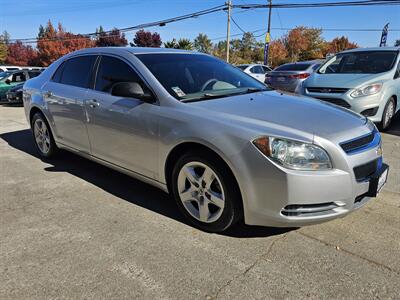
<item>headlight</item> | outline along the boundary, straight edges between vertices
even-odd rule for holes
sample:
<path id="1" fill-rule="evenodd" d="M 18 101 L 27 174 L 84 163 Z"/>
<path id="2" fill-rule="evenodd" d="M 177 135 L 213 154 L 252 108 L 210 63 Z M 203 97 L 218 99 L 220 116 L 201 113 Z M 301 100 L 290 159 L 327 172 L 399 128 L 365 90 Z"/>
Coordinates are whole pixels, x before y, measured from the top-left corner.
<path id="1" fill-rule="evenodd" d="M 253 143 L 258 150 L 263 153 L 263 154 L 277 163 L 287 168 L 301 170 L 323 170 L 332 169 L 332 165 L 329 157 L 326 151 L 320 147 L 313 144 L 305 143 L 274 137 L 261 137 L 253 140 Z"/>
<path id="2" fill-rule="evenodd" d="M 372 95 L 376 94 L 380 92 L 382 88 L 382 84 L 380 83 L 375 83 L 377 84 L 373 84 L 363 87 L 352 92 L 350 96 L 354 98 Z"/>

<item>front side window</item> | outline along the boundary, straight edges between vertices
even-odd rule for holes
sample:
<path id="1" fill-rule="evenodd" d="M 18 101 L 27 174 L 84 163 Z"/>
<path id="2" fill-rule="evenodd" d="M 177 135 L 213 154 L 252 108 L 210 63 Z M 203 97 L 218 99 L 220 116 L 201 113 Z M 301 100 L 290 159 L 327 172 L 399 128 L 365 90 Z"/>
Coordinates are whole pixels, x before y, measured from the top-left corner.
<path id="1" fill-rule="evenodd" d="M 140 84 L 144 90 L 146 89 L 142 80 L 132 68 L 126 63 L 120 59 L 108 56 L 102 56 L 97 74 L 96 82 L 95 86 L 95 90 L 103 92 L 110 93 L 113 87 L 116 83 L 125 82 L 136 82 Z"/>
<path id="2" fill-rule="evenodd" d="M 323 74 L 333 74 L 331 73 L 341 74 L 345 73 L 350 74 L 374 74 L 386 72 L 391 70 L 394 66 L 398 54 L 397 51 L 360 51 L 358 52 L 342 53 L 337 55 L 333 57 L 329 60 L 319 69 L 318 73 Z"/>
<path id="3" fill-rule="evenodd" d="M 91 74 L 92 70 L 96 57 L 97 56 L 82 56 L 78 57 L 72 58 L 63 63 L 63 65 L 58 69 L 53 77 L 53 81 L 59 82 L 63 84 L 75 86 L 83 88 L 88 88 Z M 61 72 L 60 74 L 57 72 Z"/>
<path id="4" fill-rule="evenodd" d="M 260 90 L 269 90 L 266 86 L 255 79 L 247 75 L 239 69 L 218 59 L 206 55 L 198 54 L 166 53 L 153 53 L 151 54 L 140 54 L 136 55 L 170 94 L 177 99 L 183 101 L 194 101 L 212 98 L 219 98 L 235 94 L 252 92 Z"/>

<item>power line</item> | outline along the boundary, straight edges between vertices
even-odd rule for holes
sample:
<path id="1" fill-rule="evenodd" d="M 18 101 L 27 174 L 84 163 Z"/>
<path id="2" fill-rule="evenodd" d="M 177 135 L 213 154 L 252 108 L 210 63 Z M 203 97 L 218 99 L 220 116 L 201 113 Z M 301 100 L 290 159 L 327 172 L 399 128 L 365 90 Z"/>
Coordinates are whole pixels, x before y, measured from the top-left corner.
<path id="1" fill-rule="evenodd" d="M 303 3 L 287 3 L 273 4 L 271 8 L 313 8 L 334 7 L 338 7 L 361 6 L 381 6 L 400 5 L 400 0 L 362 0 L 360 1 L 356 1 L 334 2 L 325 2 Z M 239 4 L 237 5 L 233 5 L 233 8 L 248 9 L 265 8 L 269 8 L 269 4 Z"/>
<path id="2" fill-rule="evenodd" d="M 360 0 L 356 1 L 327 2 L 299 3 L 280 3 L 272 4 L 272 8 L 310 8 L 333 7 L 364 6 L 393 5 L 400 5 L 400 0 Z M 158 26 L 164 26 L 167 24 L 172 23 L 213 13 L 221 11 L 226 11 L 228 8 L 227 4 L 224 4 L 207 9 L 159 21 L 151 22 L 123 28 L 116 28 L 122 33 L 124 33 L 141 29 Z M 78 37 L 69 38 L 40 39 L 40 41 L 72 40 L 92 38 L 100 35 L 96 31 L 91 33 L 83 34 L 76 34 Z M 270 8 L 268 4 L 239 4 L 230 6 L 236 9 L 240 9 L 244 11 L 252 9 Z M 39 38 L 33 37 L 35 38 L 10 39 L 10 42 L 20 41 L 27 44 L 34 44 L 38 42 Z M 381 31 L 381 29 L 335 29 L 321 29 L 325 31 Z M 244 31 L 237 22 L 232 19 L 232 21 L 243 33 Z M 294 28 L 273 28 L 271 29 L 290 30 Z M 108 34 L 112 32 L 111 30 L 103 32 Z M 391 31 L 400 31 L 397 29 L 391 29 Z"/>
<path id="3" fill-rule="evenodd" d="M 175 17 L 158 21 L 147 23 L 145 23 L 129 27 L 121 28 L 116 28 L 123 33 L 136 30 L 141 29 L 157 26 L 164 26 L 167 24 L 176 22 L 209 14 L 225 10 L 227 5 L 220 5 L 218 6 L 203 10 Z M 11 42 L 20 41 L 27 44 L 32 43 L 37 43 L 39 39 L 37 38 L 24 38 L 22 39 L 10 39 Z M 97 32 L 91 32 L 93 33 L 81 34 L 82 38 L 86 38 L 95 37 L 100 34 Z M 60 40 L 60 38 L 53 39 L 40 39 L 41 41 L 45 41 Z M 111 30 L 107 31 L 102 32 L 104 33 L 110 33 L 113 31 Z M 76 37 L 71 39 L 77 39 Z"/>

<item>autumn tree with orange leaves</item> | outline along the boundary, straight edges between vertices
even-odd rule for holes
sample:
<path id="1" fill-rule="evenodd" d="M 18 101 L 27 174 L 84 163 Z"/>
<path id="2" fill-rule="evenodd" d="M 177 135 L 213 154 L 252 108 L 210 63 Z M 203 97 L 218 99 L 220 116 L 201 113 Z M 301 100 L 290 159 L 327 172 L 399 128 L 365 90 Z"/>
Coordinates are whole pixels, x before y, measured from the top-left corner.
<path id="1" fill-rule="evenodd" d="M 36 50 L 32 48 L 33 47 L 29 45 L 25 45 L 20 41 L 15 41 L 17 42 L 9 43 L 8 46 L 8 55 L 5 61 L 5 63 L 10 65 L 25 66 L 34 66 L 38 64 L 39 64 L 38 59 L 38 54 Z"/>
<path id="2" fill-rule="evenodd" d="M 344 36 L 340 37 L 338 37 L 333 39 L 329 44 L 329 53 L 335 53 L 350 49 L 358 48 L 359 47 L 356 43 L 350 42 L 348 38 Z"/>
<path id="3" fill-rule="evenodd" d="M 287 62 L 288 52 L 282 39 L 272 40 L 269 46 L 269 63 L 271 67 L 275 67 Z"/>
<path id="4" fill-rule="evenodd" d="M 68 32 L 62 27 L 61 23 L 58 24 L 57 28 L 54 28 L 53 24 L 49 20 L 45 28 L 41 27 L 39 34 L 37 46 L 39 59 L 42 66 L 47 66 L 56 60 L 64 55 L 77 50 L 84 48 L 94 47 L 94 43 L 89 37 L 79 34 L 75 34 Z"/>

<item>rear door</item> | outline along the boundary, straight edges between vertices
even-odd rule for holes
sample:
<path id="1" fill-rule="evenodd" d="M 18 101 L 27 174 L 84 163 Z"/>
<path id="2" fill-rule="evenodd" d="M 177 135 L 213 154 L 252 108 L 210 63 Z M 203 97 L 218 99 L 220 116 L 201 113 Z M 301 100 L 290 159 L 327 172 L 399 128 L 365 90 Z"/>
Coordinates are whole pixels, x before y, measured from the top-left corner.
<path id="1" fill-rule="evenodd" d="M 88 90 L 96 57 L 95 55 L 85 55 L 69 59 L 62 64 L 57 70 L 50 81 L 46 83 L 42 90 L 54 123 L 55 133 L 59 142 L 82 152 L 89 153 L 90 149 L 86 126 L 86 113 L 84 103 Z"/>
<path id="2" fill-rule="evenodd" d="M 120 82 L 138 82 L 143 89 L 149 91 L 147 86 L 138 74 L 132 67 L 129 62 L 120 57 L 104 55 L 99 62 L 94 88 L 87 95 L 88 129 L 92 155 L 119 166 L 155 179 L 158 175 L 158 119 L 159 105 L 146 103 L 138 99 L 118 97 L 111 95 L 112 86 Z"/>

